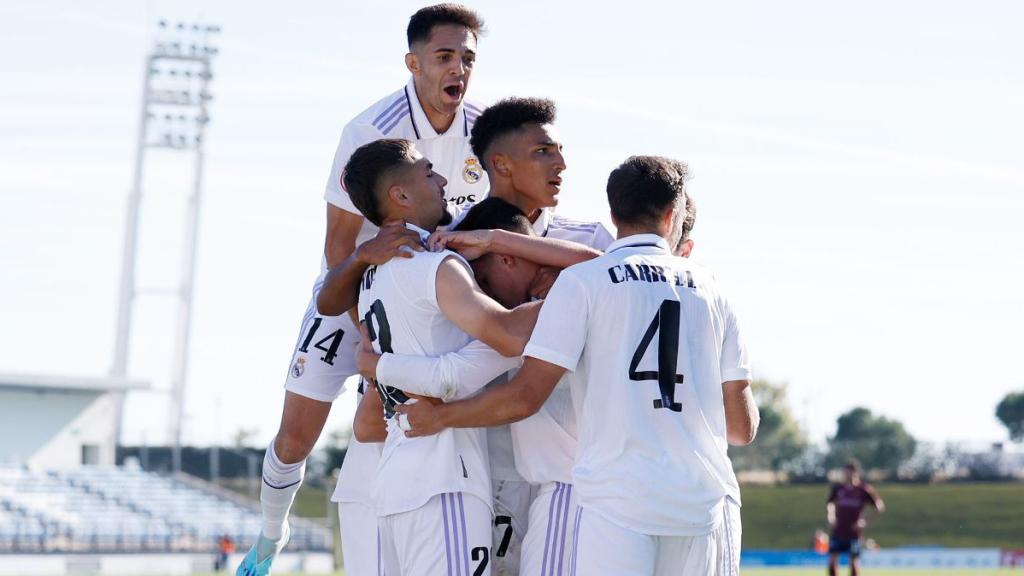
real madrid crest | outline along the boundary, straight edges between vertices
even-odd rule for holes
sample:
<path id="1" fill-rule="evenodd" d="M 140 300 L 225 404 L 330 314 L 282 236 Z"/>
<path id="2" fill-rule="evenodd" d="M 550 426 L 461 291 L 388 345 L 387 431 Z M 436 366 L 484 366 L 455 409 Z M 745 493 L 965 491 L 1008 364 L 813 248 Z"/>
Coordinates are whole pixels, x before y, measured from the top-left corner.
<path id="1" fill-rule="evenodd" d="M 476 158 L 471 156 L 471 157 L 466 158 L 464 168 L 462 172 L 463 178 L 466 183 L 475 184 L 481 180 L 483 173 L 482 168 Z"/>
<path id="2" fill-rule="evenodd" d="M 302 376 L 304 372 L 305 368 L 305 357 L 299 357 L 295 362 L 292 367 L 291 373 L 294 378 L 298 378 Z"/>

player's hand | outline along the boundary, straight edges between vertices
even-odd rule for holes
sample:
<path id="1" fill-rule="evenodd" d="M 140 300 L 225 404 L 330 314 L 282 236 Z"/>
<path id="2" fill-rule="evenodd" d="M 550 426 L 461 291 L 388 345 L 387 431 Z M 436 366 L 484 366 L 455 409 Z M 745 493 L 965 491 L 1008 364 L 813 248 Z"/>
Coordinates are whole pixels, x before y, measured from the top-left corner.
<path id="1" fill-rule="evenodd" d="M 494 230 L 475 230 L 471 231 L 439 231 L 432 234 L 427 240 L 428 248 L 435 253 L 447 249 L 456 251 L 468 260 L 474 260 L 490 251 L 494 235 Z"/>
<path id="2" fill-rule="evenodd" d="M 396 220 L 383 223 L 376 236 L 359 246 L 356 250 L 355 254 L 358 261 L 371 265 L 378 265 L 383 264 L 395 257 L 411 258 L 414 251 L 423 251 L 422 241 L 419 234 L 405 227 L 404 221 Z"/>
<path id="3" fill-rule="evenodd" d="M 395 406 L 396 416 L 407 423 L 404 427 L 406 437 L 418 437 L 434 435 L 446 428 L 440 424 L 439 411 L 443 409 L 443 405 L 439 400 L 436 404 L 432 401 L 438 399 L 428 399 L 431 401 L 420 401 L 413 403 L 408 403 Z"/>
<path id="4" fill-rule="evenodd" d="M 529 290 L 529 297 L 536 299 L 544 299 L 547 295 L 554 283 L 560 273 L 561 269 L 553 267 L 544 267 L 539 269 L 531 283 Z"/>
<path id="5" fill-rule="evenodd" d="M 357 368 L 360 374 L 369 381 L 376 381 L 376 369 L 380 356 L 373 350 L 371 341 L 364 322 L 360 322 L 359 327 L 361 339 L 356 351 L 356 362 Z"/>

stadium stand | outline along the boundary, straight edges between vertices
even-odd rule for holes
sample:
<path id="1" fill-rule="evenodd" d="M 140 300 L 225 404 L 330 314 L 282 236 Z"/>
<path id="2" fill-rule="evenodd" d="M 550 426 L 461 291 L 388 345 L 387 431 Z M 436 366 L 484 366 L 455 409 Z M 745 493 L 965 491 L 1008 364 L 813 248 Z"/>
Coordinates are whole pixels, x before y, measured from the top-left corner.
<path id="1" fill-rule="evenodd" d="M 220 535 L 228 535 L 243 549 L 249 548 L 260 527 L 260 517 L 257 505 L 208 483 L 186 476 L 167 477 L 148 472 L 117 467 L 83 467 L 71 470 L 39 472 L 25 468 L 0 466 L 0 552 L 212 552 Z M 295 518 L 292 523 L 291 551 L 325 551 L 331 549 L 332 535 L 329 529 L 314 522 Z"/>

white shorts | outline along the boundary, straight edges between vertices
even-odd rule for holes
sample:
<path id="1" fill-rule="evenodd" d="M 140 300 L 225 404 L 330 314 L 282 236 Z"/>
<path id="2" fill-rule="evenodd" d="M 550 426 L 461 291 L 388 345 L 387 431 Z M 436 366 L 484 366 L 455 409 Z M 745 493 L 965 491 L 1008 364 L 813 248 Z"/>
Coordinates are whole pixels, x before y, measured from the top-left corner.
<path id="1" fill-rule="evenodd" d="M 553 482 L 542 486 L 532 504 L 529 513 L 529 527 L 522 547 L 521 572 L 524 576 L 568 576 L 571 557 L 571 547 L 577 513 L 576 500 L 572 485 L 558 482 Z"/>
<path id="2" fill-rule="evenodd" d="M 380 561 L 380 545 L 377 527 L 377 517 L 372 506 L 356 502 L 340 502 L 338 506 L 344 571 L 347 576 L 378 576 L 378 568 Z"/>
<path id="3" fill-rule="evenodd" d="M 322 276 L 314 286 L 313 293 L 301 325 L 300 333 L 295 345 L 285 384 L 286 390 L 314 400 L 331 403 L 342 393 L 345 380 L 358 372 L 355 363 L 355 350 L 359 340 L 359 331 L 353 324 L 348 314 L 333 316 L 322 316 L 317 314 L 316 299 L 323 281 Z"/>
<path id="4" fill-rule="evenodd" d="M 618 576 L 704 575 L 709 576 L 738 576 L 741 529 L 739 519 L 739 505 L 727 498 L 722 523 L 709 534 L 697 536 L 655 536 L 638 533 L 613 523 L 591 510 L 580 507 L 577 512 L 573 554 L 568 575 L 573 576 L 600 576 L 604 574 L 614 574 Z"/>
<path id="5" fill-rule="evenodd" d="M 521 551 L 528 528 L 528 523 L 535 486 L 525 481 L 507 480 L 492 480 L 494 516 L 492 549 L 493 555 L 492 575 L 497 576 L 518 576 L 521 571 Z"/>
<path id="6" fill-rule="evenodd" d="M 472 495 L 461 493 L 448 493 L 434 496 L 423 506 L 415 510 L 377 518 L 380 534 L 382 573 L 389 576 L 491 576 L 491 511 L 487 503 Z"/>

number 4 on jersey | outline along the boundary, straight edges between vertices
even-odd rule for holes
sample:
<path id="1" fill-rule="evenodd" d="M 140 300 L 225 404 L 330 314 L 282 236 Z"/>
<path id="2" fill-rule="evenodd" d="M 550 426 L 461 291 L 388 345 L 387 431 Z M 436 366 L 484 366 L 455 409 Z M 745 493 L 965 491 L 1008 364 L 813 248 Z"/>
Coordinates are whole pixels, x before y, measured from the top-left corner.
<path id="1" fill-rule="evenodd" d="M 634 381 L 643 381 L 654 380 L 658 381 L 661 397 L 652 401 L 655 409 L 666 408 L 672 411 L 681 412 L 681 404 L 675 402 L 675 385 L 683 383 L 685 377 L 677 372 L 680 320 L 680 302 L 673 300 L 664 300 L 658 312 L 651 322 L 633 356 L 629 368 L 629 378 Z M 637 372 L 637 368 L 651 343 L 656 332 L 658 333 L 658 370 Z"/>

